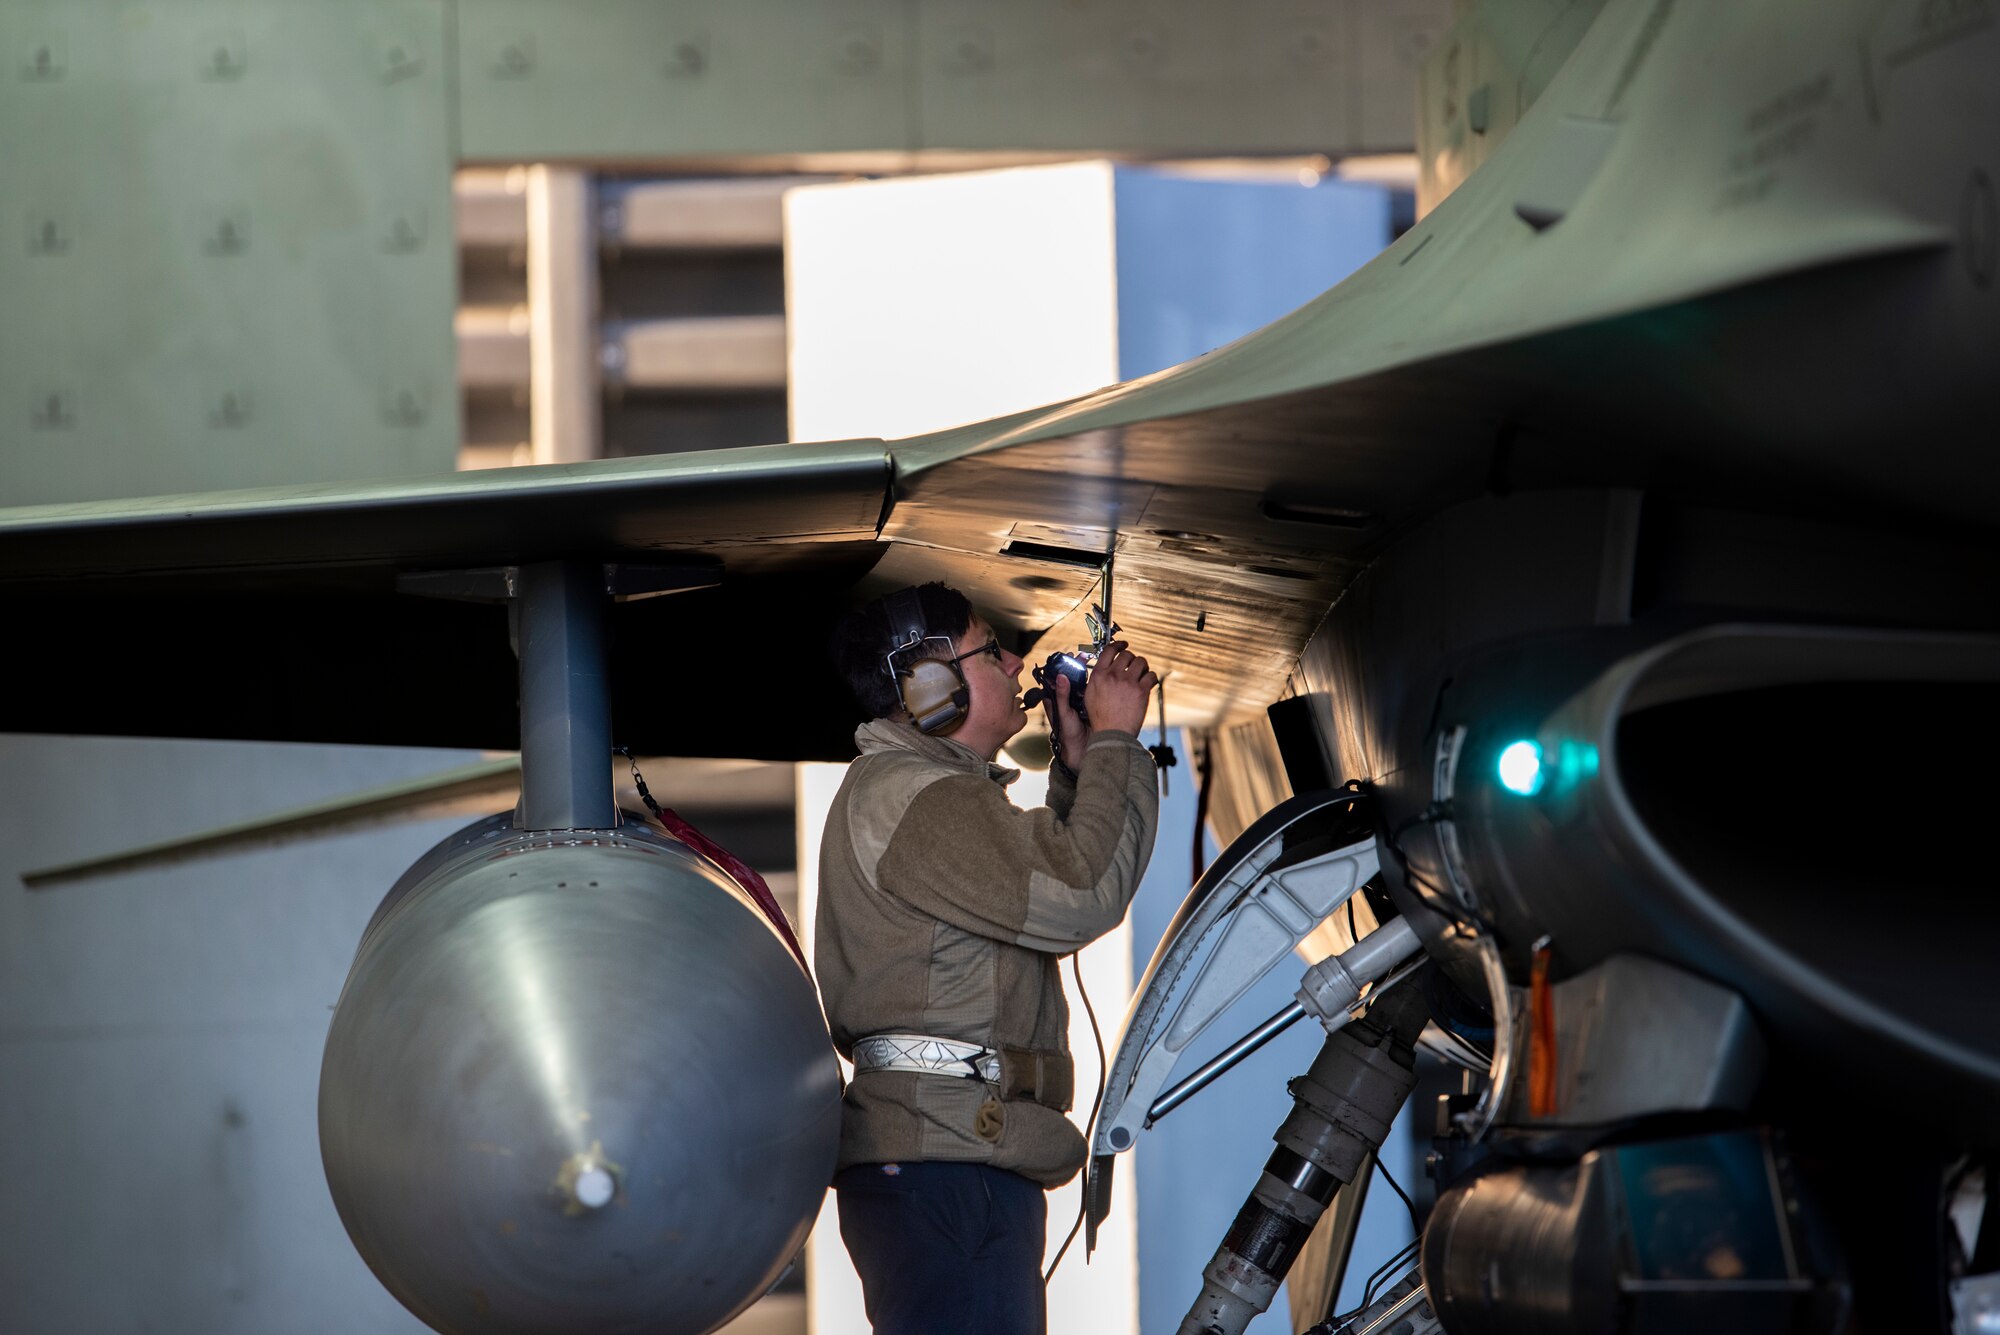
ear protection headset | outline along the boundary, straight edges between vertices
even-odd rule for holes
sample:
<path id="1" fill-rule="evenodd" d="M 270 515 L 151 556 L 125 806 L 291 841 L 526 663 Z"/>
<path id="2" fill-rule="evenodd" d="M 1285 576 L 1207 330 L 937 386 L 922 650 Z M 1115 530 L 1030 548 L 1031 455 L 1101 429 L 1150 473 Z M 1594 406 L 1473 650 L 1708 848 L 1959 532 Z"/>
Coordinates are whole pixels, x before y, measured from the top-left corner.
<path id="1" fill-rule="evenodd" d="M 940 646 L 947 659 L 956 649 L 949 637 L 929 635 L 916 588 L 907 588 L 887 596 L 881 604 L 889 626 L 891 649 L 886 658 L 886 669 L 896 688 L 900 703 L 924 734 L 947 734 L 964 721 L 969 703 L 970 689 L 958 664 L 930 657 Z"/>

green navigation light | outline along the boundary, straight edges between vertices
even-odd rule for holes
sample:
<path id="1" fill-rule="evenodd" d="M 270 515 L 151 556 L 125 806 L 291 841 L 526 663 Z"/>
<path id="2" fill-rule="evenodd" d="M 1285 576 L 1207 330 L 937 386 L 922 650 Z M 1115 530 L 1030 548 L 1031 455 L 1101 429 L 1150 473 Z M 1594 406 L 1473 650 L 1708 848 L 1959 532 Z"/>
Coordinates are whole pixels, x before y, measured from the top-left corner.
<path id="1" fill-rule="evenodd" d="M 1541 789 L 1544 779 L 1542 748 L 1533 740 L 1519 740 L 1502 749 L 1498 759 L 1498 775 L 1502 785 L 1510 791 L 1523 796 L 1533 796 Z"/>

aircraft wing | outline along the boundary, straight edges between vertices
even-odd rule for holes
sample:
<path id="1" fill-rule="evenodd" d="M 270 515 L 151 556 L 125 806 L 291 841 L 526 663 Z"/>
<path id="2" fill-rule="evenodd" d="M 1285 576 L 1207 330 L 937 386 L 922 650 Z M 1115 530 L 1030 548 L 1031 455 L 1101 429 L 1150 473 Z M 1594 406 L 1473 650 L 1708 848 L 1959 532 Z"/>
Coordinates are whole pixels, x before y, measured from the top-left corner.
<path id="1" fill-rule="evenodd" d="M 1984 427 L 2000 416 L 2000 308 L 1992 291 L 2000 227 L 1983 161 L 2000 108 L 1990 70 L 2000 30 L 1986 22 L 1923 30 L 1914 7 L 1863 2 L 1751 6 L 1612 0 L 1556 79 L 1484 166 L 1381 256 L 1318 301 L 1207 357 L 1072 402 L 906 441 L 777 446 L 377 484 L 0 511 L 0 602 L 31 648 L 25 683 L 0 706 L 0 728 L 513 747 L 515 686 L 504 611 L 452 574 L 569 554 L 621 565 L 641 593 L 613 616 L 616 740 L 656 753 L 780 758 L 847 755 L 851 709 L 823 666 L 825 626 L 854 592 L 932 576 L 953 580 L 1021 637 L 1081 638 L 1067 618 L 1091 593 L 1102 554 L 1117 551 L 1114 617 L 1169 672 L 1169 712 L 1191 724 L 1240 718 L 1278 696 L 1312 628 L 1371 555 L 1439 509 L 1484 493 L 1551 487 L 1624 487 L 1702 504 L 1805 510 L 1898 523 L 1990 529 L 2000 516 L 2000 473 L 1988 466 Z"/>
<path id="2" fill-rule="evenodd" d="M 1913 6 L 1850 3 L 1754 6 L 1613 0 L 1540 100 L 1483 167 L 1378 258 L 1301 310 L 1209 356 L 1014 422 L 895 444 L 900 495 L 885 534 L 913 542 L 998 551 L 1015 538 L 1104 550 L 1114 532 L 1128 591 L 1118 618 L 1143 644 L 1171 644 L 1183 705 L 1210 718 L 1274 698 L 1310 630 L 1356 568 L 1430 513 L 1479 494 L 1552 487 L 1622 487 L 1685 502 L 1847 516 L 1897 525 L 1991 528 L 2000 517 L 2000 478 L 1983 443 L 2000 408 L 2000 311 L 1994 186 L 1984 167 L 2000 101 L 1982 70 L 2000 55 L 2000 31 L 1982 13 L 1927 28 Z M 895 548 L 884 569 L 917 567 Z"/>
<path id="3" fill-rule="evenodd" d="M 504 568 L 559 556 L 601 557 L 624 596 L 614 620 L 618 742 L 643 752 L 769 758 L 843 754 L 849 730 L 840 684 L 824 680 L 824 607 L 873 564 L 890 484 L 889 458 L 879 441 L 693 453 L 661 458 L 458 474 L 420 481 L 272 489 L 137 501 L 43 506 L 0 512 L 0 594 L 26 645 L 23 687 L 0 706 L 0 729 L 516 749 L 516 688 Z M 777 720 L 797 710 L 801 720 L 790 733 Z"/>

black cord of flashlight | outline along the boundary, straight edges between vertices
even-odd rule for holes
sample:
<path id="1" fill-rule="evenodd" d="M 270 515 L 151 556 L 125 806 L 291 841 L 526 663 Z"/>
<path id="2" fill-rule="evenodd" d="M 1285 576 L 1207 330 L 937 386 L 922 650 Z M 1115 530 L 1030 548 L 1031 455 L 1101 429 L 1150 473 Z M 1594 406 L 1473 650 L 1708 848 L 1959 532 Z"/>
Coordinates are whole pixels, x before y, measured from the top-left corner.
<path id="1" fill-rule="evenodd" d="M 1205 734 L 1197 738 L 1195 757 L 1196 807 L 1192 838 L 1192 866 L 1191 885 L 1199 882 L 1206 868 L 1206 839 L 1210 798 L 1214 746 L 1212 734 Z"/>
<path id="2" fill-rule="evenodd" d="M 1107 1075 L 1104 1045 L 1094 1010 L 1083 984 L 1078 954 L 1070 956 L 1074 978 L 1091 1026 L 1098 1062 L 1097 1088 L 1084 1138 L 1087 1153 L 1092 1140 L 1099 1110 L 1102 1105 Z M 1045 1290 L 1084 1223 L 1089 1207 L 1089 1177 L 1087 1171 L 1079 1177 L 1080 1201 L 1077 1218 L 1043 1278 Z"/>
<path id="3" fill-rule="evenodd" d="M 1178 758 L 1173 747 L 1168 744 L 1164 700 L 1165 675 L 1161 674 L 1156 684 L 1158 710 L 1157 721 L 1159 739 L 1156 745 L 1147 748 L 1159 773 L 1160 793 L 1163 798 L 1170 796 L 1169 769 L 1178 764 Z"/>

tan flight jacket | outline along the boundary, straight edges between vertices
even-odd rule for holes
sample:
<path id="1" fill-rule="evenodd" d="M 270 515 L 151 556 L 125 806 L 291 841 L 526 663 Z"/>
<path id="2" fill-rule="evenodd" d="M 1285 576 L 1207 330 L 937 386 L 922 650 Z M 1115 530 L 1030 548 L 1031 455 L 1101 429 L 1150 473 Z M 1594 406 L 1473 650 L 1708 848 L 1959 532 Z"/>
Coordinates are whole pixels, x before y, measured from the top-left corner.
<path id="1" fill-rule="evenodd" d="M 1059 959 L 1119 924 L 1147 866 L 1158 816 L 1155 769 L 1148 753 L 1133 735 L 1102 730 L 1092 737 L 1074 784 L 1053 770 L 1047 806 L 1026 812 L 1010 804 L 1003 787 L 1019 776 L 947 738 L 930 737 L 894 720 L 875 720 L 856 731 L 859 751 L 831 807 L 821 850 L 814 966 L 836 1048 L 850 1058 L 855 1040 L 883 1032 L 909 1032 L 1041 1055 L 1045 1101 L 1067 1105 L 1058 1071 L 1068 1067 L 1067 1012 Z M 929 1073 L 874 1071 L 858 1074 L 846 1091 L 839 1164 L 942 1160 L 988 1163 L 1054 1187 L 1072 1178 L 1086 1159 L 1082 1136 L 1059 1109 L 979 1081 Z M 1016 1052 L 1009 1068 L 1034 1067 L 1034 1058 Z"/>

